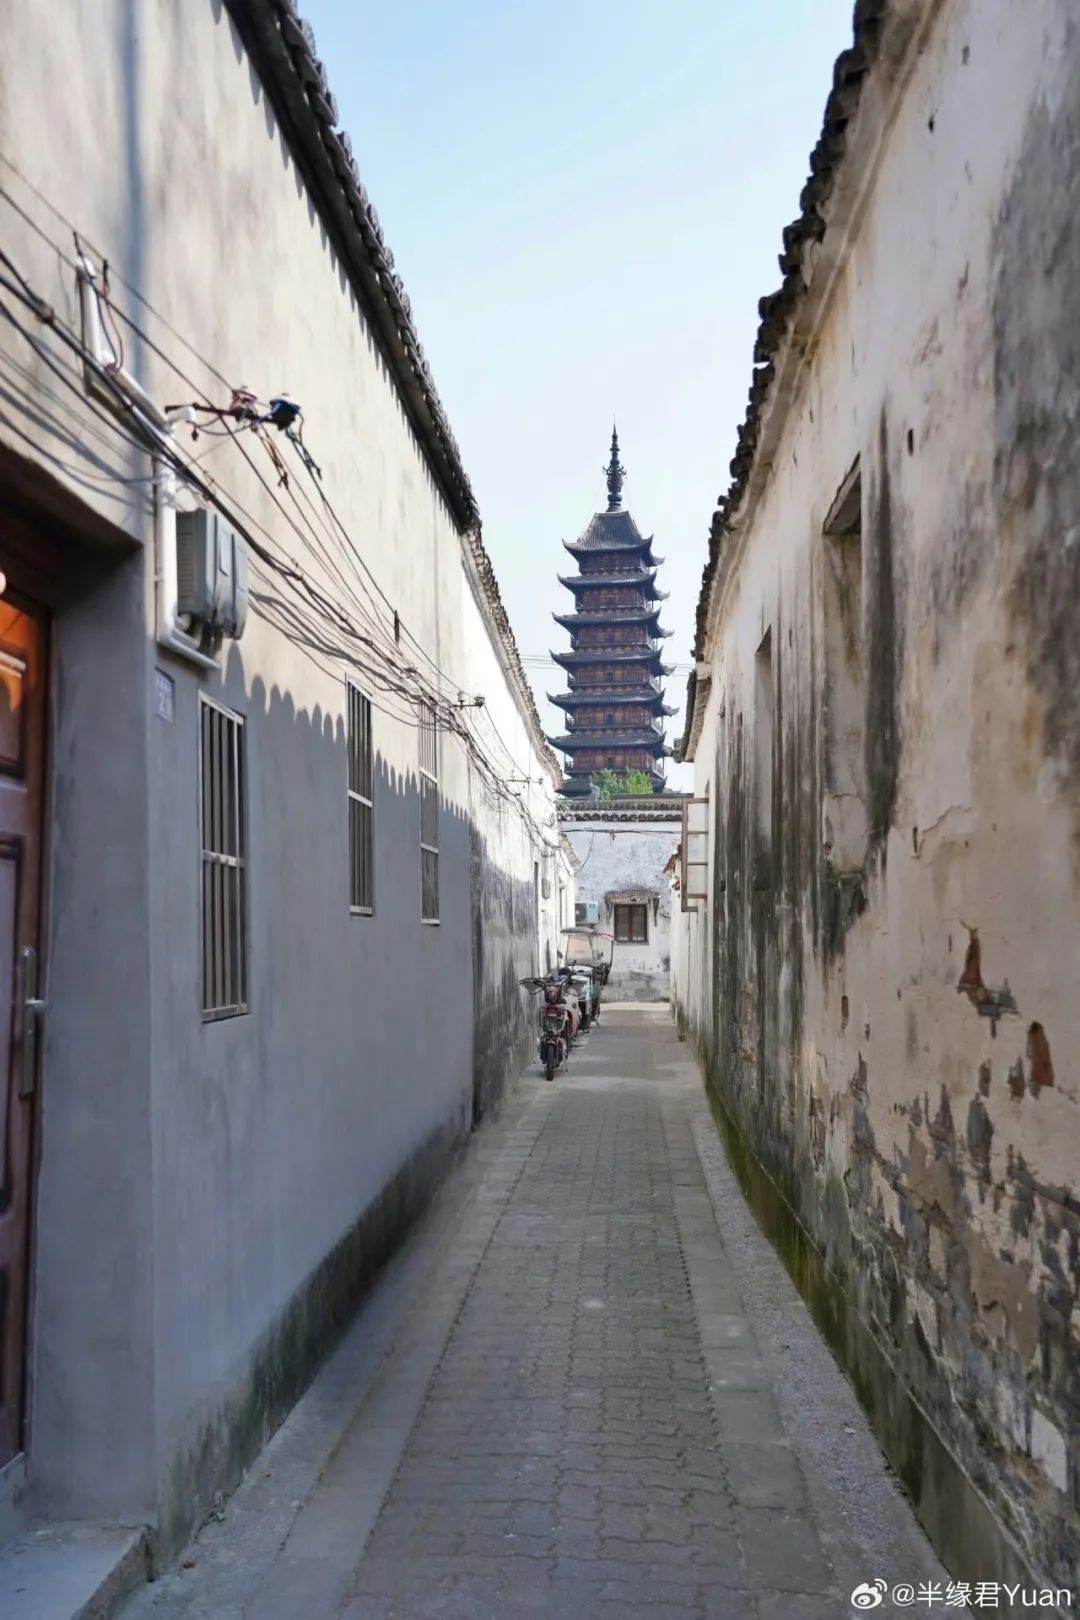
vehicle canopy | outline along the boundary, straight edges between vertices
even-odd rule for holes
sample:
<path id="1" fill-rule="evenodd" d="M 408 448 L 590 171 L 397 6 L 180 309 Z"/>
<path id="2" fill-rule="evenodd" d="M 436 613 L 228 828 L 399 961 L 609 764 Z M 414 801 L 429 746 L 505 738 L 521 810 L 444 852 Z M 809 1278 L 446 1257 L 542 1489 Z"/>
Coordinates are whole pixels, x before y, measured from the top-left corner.
<path id="1" fill-rule="evenodd" d="M 564 962 L 571 966 L 589 966 L 599 968 L 610 968 L 613 954 L 614 936 L 591 928 L 572 927 L 561 930 L 565 945 L 562 955 Z"/>

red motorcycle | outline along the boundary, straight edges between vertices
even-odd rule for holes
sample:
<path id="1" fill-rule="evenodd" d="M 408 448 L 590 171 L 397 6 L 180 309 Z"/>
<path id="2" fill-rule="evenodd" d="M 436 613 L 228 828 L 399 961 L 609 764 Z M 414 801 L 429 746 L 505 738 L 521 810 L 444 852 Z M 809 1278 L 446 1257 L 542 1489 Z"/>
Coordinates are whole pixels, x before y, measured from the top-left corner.
<path id="1" fill-rule="evenodd" d="M 548 979 L 528 978 L 519 982 L 533 993 L 542 993 L 539 1009 L 539 1056 L 548 1081 L 552 1080 L 555 1072 L 565 1061 L 572 1043 L 574 1026 L 571 1009 L 565 998 L 565 986 L 559 978 Z"/>

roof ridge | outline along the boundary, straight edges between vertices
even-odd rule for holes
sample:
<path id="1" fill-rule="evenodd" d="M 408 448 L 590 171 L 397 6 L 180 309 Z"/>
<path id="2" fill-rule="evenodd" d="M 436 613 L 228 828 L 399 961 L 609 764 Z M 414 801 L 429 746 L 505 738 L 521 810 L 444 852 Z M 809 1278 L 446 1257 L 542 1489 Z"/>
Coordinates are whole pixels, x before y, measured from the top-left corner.
<path id="1" fill-rule="evenodd" d="M 314 30 L 298 13 L 296 0 L 225 0 L 294 157 L 304 185 L 325 224 L 338 231 L 350 282 L 366 301 L 375 334 L 426 460 L 469 549 L 495 634 L 501 643 L 540 757 L 553 769 L 556 786 L 562 781 L 561 765 L 547 743 L 492 565 L 482 540 L 478 506 L 416 330 L 411 304 L 358 169 L 348 134 L 338 126 L 338 109 L 316 50 Z"/>
<path id="2" fill-rule="evenodd" d="M 296 0 L 225 0 L 286 136 L 306 161 L 300 166 L 304 187 L 341 234 L 347 249 L 346 264 L 377 317 L 376 325 L 389 367 L 417 428 L 426 456 L 463 531 L 479 519 L 478 507 L 416 328 L 409 299 L 373 204 L 360 177 L 348 134 L 338 127 L 338 108 L 316 49 L 314 30 L 298 13 Z"/>

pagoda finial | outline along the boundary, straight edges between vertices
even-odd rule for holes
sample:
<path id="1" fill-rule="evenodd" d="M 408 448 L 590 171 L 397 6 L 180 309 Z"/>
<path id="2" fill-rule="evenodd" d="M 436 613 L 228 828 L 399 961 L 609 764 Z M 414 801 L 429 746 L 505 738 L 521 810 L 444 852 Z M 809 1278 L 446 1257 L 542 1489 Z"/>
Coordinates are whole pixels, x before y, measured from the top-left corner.
<path id="1" fill-rule="evenodd" d="M 619 448 L 616 428 L 614 422 L 611 443 L 611 460 L 605 469 L 608 493 L 608 512 L 614 512 L 621 508 L 622 487 L 626 472 L 619 459 Z"/>

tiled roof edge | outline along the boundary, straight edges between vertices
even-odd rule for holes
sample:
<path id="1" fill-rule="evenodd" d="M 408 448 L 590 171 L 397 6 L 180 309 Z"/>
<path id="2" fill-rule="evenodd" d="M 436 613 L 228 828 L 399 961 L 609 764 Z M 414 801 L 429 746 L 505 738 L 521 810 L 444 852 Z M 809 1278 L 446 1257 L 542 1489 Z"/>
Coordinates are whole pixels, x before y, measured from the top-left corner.
<path id="1" fill-rule="evenodd" d="M 697 680 L 696 672 L 692 670 L 687 680 L 685 719 L 683 735 L 675 744 L 674 757 L 678 764 L 686 760 L 690 746 L 695 713 Z"/>
<path id="2" fill-rule="evenodd" d="M 347 133 L 338 128 L 337 106 L 316 51 L 313 29 L 297 15 L 295 0 L 225 0 L 270 99 L 310 193 L 331 230 L 364 303 L 432 471 L 462 533 L 478 523 L 477 504 L 415 328 L 410 302 L 383 234 L 377 214 L 361 180 Z"/>
<path id="3" fill-rule="evenodd" d="M 503 603 L 492 563 L 483 544 L 479 521 L 468 530 L 464 537 L 480 588 L 489 611 L 492 629 L 503 649 L 512 681 L 517 690 L 537 753 L 548 767 L 557 788 L 563 785 L 563 774 L 557 756 L 548 744 L 540 719 L 531 685 L 525 672 L 507 612 Z"/>
<path id="4" fill-rule="evenodd" d="M 853 21 L 853 44 L 835 60 L 832 90 L 826 103 L 821 134 L 810 158 L 810 173 L 800 197 L 801 213 L 783 232 L 783 251 L 778 259 L 784 278 L 779 290 L 759 300 L 760 322 L 753 354 L 754 364 L 746 414 L 738 432 L 736 449 L 730 465 L 731 484 L 720 498 L 710 526 L 708 559 L 704 568 L 696 618 L 694 658 L 703 660 L 712 587 L 731 519 L 744 496 L 755 458 L 763 408 L 774 377 L 775 361 L 812 280 L 812 265 L 806 253 L 825 236 L 826 222 L 823 212 L 848 149 L 846 130 L 857 111 L 866 75 L 876 59 L 891 0 L 856 0 Z M 691 723 L 689 711 L 684 742 L 688 743 Z M 692 708 L 693 689 L 687 693 Z"/>
<path id="5" fill-rule="evenodd" d="M 641 797 L 621 797 L 606 801 L 589 798 L 560 800 L 557 806 L 558 823 L 583 820 L 646 821 L 681 822 L 683 801 L 691 795 L 678 792 L 667 792 Z"/>
<path id="6" fill-rule="evenodd" d="M 494 630 L 502 647 L 538 753 L 550 769 L 557 787 L 563 782 L 561 768 L 545 737 L 492 565 L 481 538 L 479 510 L 416 331 L 409 300 L 372 203 L 361 180 L 348 135 L 339 129 L 336 103 L 316 51 L 313 29 L 298 16 L 295 0 L 225 0 L 271 99 L 314 199 L 337 232 L 340 245 L 378 331 L 384 353 L 431 467 L 472 557 Z"/>

